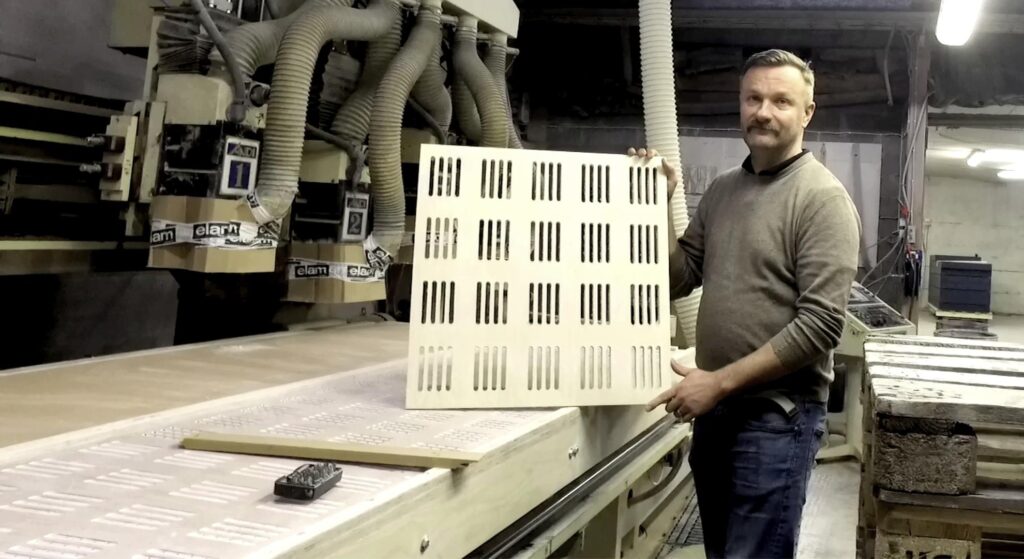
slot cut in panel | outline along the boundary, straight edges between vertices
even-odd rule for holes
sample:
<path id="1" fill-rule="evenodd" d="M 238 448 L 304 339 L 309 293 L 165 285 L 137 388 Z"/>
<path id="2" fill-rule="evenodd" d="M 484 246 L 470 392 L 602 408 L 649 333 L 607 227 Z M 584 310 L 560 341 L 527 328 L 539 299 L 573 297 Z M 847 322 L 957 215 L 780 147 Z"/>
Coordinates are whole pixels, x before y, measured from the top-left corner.
<path id="1" fill-rule="evenodd" d="M 556 325 L 560 323 L 560 307 L 561 303 L 560 292 L 560 284 L 544 283 L 531 283 L 529 289 L 529 325 Z"/>
<path id="2" fill-rule="evenodd" d="M 611 262 L 610 256 L 611 252 L 610 224 L 604 223 L 582 223 L 580 231 L 581 247 L 581 262 L 586 263 L 601 263 L 606 264 Z"/>
<path id="3" fill-rule="evenodd" d="M 560 223 L 555 222 L 533 221 L 531 224 L 531 249 L 530 260 L 537 262 L 561 262 L 562 227 Z"/>
<path id="4" fill-rule="evenodd" d="M 560 380 L 560 348 L 556 346 L 530 346 L 528 357 L 528 369 L 527 390 L 559 390 Z"/>
<path id="5" fill-rule="evenodd" d="M 610 389 L 612 385 L 611 346 L 585 346 L 580 348 L 580 361 L 579 365 L 580 379 L 580 388 L 585 390 L 602 389 Z"/>
<path id="6" fill-rule="evenodd" d="M 427 195 L 439 197 L 459 197 L 461 192 L 462 159 L 454 157 L 430 157 Z"/>
<path id="7" fill-rule="evenodd" d="M 420 373 L 418 386 L 420 391 L 452 391 L 452 363 L 455 353 L 452 346 L 428 346 L 420 348 L 419 361 L 419 369 Z"/>
<path id="8" fill-rule="evenodd" d="M 507 346 L 479 346 L 475 348 L 474 363 L 474 378 L 473 387 L 474 391 L 507 390 L 507 373 L 508 357 Z"/>
<path id="9" fill-rule="evenodd" d="M 429 259 L 435 259 L 448 260 L 457 258 L 458 236 L 458 218 L 427 218 L 425 234 L 423 243 L 424 247 L 424 258 Z"/>
<path id="10" fill-rule="evenodd" d="M 588 203 L 611 203 L 610 196 L 611 192 L 610 185 L 610 167 L 607 165 L 589 165 L 583 164 L 581 168 L 582 183 L 581 188 L 581 202 Z"/>
<path id="11" fill-rule="evenodd" d="M 658 204 L 659 171 L 653 166 L 636 166 L 631 168 L 629 178 L 630 204 L 637 205 L 654 205 Z"/>
<path id="12" fill-rule="evenodd" d="M 422 285 L 421 312 L 421 324 L 453 324 L 455 320 L 455 281 L 423 281 Z"/>
<path id="13" fill-rule="evenodd" d="M 660 346 L 632 346 L 632 365 L 633 387 L 641 389 L 653 389 L 662 387 L 663 375 L 662 350 Z"/>
<path id="14" fill-rule="evenodd" d="M 481 199 L 490 199 L 507 200 L 511 198 L 512 162 L 507 160 L 485 159 L 481 162 Z"/>
<path id="15" fill-rule="evenodd" d="M 534 162 L 532 180 L 531 199 L 535 201 L 562 201 L 562 163 L 540 162 Z"/>
<path id="16" fill-rule="evenodd" d="M 630 262 L 633 264 L 660 264 L 659 243 L 659 225 L 630 225 Z"/>
<path id="17" fill-rule="evenodd" d="M 636 325 L 645 325 L 660 324 L 660 285 L 654 284 L 632 284 L 630 287 L 631 305 L 631 324 Z"/>
<path id="18" fill-rule="evenodd" d="M 499 260 L 507 261 L 510 257 L 510 234 L 511 224 L 509 220 L 479 220 L 478 247 L 478 260 L 494 261 Z"/>
<path id="19" fill-rule="evenodd" d="M 584 325 L 607 325 L 611 324 L 610 308 L 611 308 L 610 300 L 611 284 L 580 284 L 580 322 Z"/>
<path id="20" fill-rule="evenodd" d="M 476 304 L 475 308 L 476 324 L 494 325 L 501 324 L 508 324 L 508 294 L 509 286 L 508 282 L 476 282 Z"/>

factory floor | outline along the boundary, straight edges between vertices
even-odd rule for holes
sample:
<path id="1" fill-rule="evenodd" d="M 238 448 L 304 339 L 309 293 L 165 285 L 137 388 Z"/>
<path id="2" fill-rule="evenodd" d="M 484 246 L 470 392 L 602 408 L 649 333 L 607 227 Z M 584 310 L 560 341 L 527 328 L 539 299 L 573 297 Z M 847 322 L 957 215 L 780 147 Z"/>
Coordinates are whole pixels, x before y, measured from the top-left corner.
<path id="1" fill-rule="evenodd" d="M 804 510 L 797 559 L 854 559 L 856 552 L 856 531 L 858 512 L 859 463 L 851 460 L 817 465 L 813 472 Z M 669 543 L 660 559 L 705 559 L 704 551 L 693 532 L 700 529 L 698 525 L 694 530 L 674 530 L 672 536 L 676 540 Z"/>
<path id="2" fill-rule="evenodd" d="M 798 559 L 853 559 L 855 556 L 859 476 L 859 464 L 851 460 L 818 465 L 814 470 L 804 511 L 799 543 Z M 660 559 L 705 559 L 704 551 L 699 542 L 699 524 L 692 528 L 675 530 Z M 1024 316 L 997 315 L 991 321 L 989 330 L 997 335 L 1001 342 L 1024 344 Z M 933 335 L 936 321 L 934 316 L 926 309 L 919 314 L 918 333 L 925 336 Z"/>

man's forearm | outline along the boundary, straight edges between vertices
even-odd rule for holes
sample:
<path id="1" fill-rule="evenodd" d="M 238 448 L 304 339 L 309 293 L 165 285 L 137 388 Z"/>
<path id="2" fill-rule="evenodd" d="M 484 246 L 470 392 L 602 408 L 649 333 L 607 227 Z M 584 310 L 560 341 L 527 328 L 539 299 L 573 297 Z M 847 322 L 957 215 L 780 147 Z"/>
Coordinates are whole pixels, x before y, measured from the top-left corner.
<path id="1" fill-rule="evenodd" d="M 766 383 L 784 376 L 790 372 L 779 359 L 770 344 L 765 344 L 747 356 L 717 371 L 720 378 L 723 393 L 727 396 L 744 390 L 750 387 Z"/>

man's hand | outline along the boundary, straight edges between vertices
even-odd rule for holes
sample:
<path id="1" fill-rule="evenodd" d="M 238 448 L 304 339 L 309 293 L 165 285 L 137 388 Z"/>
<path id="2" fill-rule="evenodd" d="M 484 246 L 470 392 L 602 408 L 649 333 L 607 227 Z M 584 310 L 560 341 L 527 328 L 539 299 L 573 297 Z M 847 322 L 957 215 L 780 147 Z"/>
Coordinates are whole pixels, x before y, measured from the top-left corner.
<path id="1" fill-rule="evenodd" d="M 673 196 L 675 190 L 680 181 L 678 170 L 669 163 L 667 159 L 663 159 L 662 168 L 667 180 L 669 199 Z M 639 157 L 649 161 L 652 158 L 658 156 L 657 150 L 643 148 L 637 149 L 632 147 L 627 150 L 627 155 L 635 157 Z"/>
<path id="2" fill-rule="evenodd" d="M 673 413 L 684 421 L 689 421 L 712 410 L 727 393 L 722 382 L 722 375 L 698 369 L 684 367 L 672 361 L 672 367 L 675 373 L 684 378 L 670 389 L 664 392 L 647 404 L 646 411 L 650 411 L 665 403 L 667 413 Z"/>

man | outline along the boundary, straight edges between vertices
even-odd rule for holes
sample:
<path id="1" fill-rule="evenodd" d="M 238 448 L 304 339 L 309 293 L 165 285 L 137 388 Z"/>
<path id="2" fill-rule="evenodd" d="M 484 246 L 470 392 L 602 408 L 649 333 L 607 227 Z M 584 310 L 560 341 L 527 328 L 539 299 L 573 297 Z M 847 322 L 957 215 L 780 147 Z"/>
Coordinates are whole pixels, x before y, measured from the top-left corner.
<path id="1" fill-rule="evenodd" d="M 750 154 L 741 166 L 714 179 L 670 262 L 673 298 L 688 295 L 697 286 L 704 285 L 696 336 L 696 370 L 672 364 L 681 381 L 649 404 L 649 410 L 662 405 L 684 420 L 695 419 L 691 460 L 708 558 L 793 558 L 810 471 L 824 430 L 825 404 L 832 377 L 832 353 L 842 334 L 847 300 L 857 265 L 860 229 L 858 213 L 842 184 L 803 147 L 803 134 L 814 113 L 813 74 L 805 62 L 789 52 L 772 50 L 753 55 L 743 69 L 740 97 L 741 126 Z M 670 183 L 678 182 L 677 172 L 666 165 Z M 639 156 L 653 156 L 642 149 Z"/>

